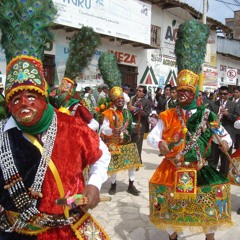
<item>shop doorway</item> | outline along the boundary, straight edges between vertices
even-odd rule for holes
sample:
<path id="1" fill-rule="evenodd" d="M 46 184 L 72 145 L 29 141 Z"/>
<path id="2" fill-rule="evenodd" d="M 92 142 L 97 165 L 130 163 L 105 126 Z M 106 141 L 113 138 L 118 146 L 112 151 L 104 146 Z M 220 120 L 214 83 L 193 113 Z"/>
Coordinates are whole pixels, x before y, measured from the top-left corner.
<path id="1" fill-rule="evenodd" d="M 122 76 L 122 85 L 127 84 L 131 86 L 131 88 L 135 90 L 137 86 L 137 80 L 138 72 L 138 68 L 136 67 L 125 65 L 123 65 L 119 64 L 118 66 Z"/>
<path id="2" fill-rule="evenodd" d="M 43 64 L 44 76 L 46 80 L 50 86 L 50 87 L 54 86 L 55 67 L 56 66 L 55 63 L 55 56 L 53 55 L 44 55 L 44 60 L 42 62 Z"/>

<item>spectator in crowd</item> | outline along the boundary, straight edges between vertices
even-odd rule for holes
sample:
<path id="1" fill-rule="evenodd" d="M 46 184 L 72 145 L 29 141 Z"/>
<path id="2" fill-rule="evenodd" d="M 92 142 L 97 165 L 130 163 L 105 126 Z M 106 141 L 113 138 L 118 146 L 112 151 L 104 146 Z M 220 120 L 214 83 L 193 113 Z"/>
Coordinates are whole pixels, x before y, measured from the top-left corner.
<path id="1" fill-rule="evenodd" d="M 96 101 L 97 104 L 97 99 L 98 99 L 100 92 L 101 94 L 102 89 L 101 85 L 100 85 L 95 88 L 97 89 L 94 89 L 93 94 Z"/>
<path id="2" fill-rule="evenodd" d="M 216 101 L 217 97 L 216 98 L 216 93 L 212 92 L 209 93 L 208 101 Z"/>
<path id="3" fill-rule="evenodd" d="M 100 87 L 102 88 L 101 92 L 98 97 L 97 102 L 98 104 L 103 98 L 107 98 L 109 94 L 109 86 L 106 84 L 104 84 Z"/>
<path id="4" fill-rule="evenodd" d="M 4 87 L 3 83 L 0 82 L 0 94 L 4 99 Z"/>
<path id="5" fill-rule="evenodd" d="M 219 100 L 213 101 L 214 102 L 209 102 L 209 109 L 218 115 L 218 120 L 227 131 L 230 135 L 233 142 L 234 144 L 236 141 L 236 131 L 234 128 L 234 123 L 240 115 L 240 106 L 233 102 L 229 100 L 229 91 L 228 87 L 224 86 L 223 86 L 219 88 Z M 219 161 L 219 157 L 220 159 L 220 167 L 219 171 L 226 176 L 228 175 L 229 165 L 229 160 L 225 153 L 224 153 L 220 150 L 218 144 L 214 143 L 213 141 L 211 145 L 212 149 L 211 153 L 208 158 L 209 164 L 210 164 L 214 167 L 217 168 Z M 232 153 L 232 147 L 228 150 L 228 152 L 231 156 Z"/>
<path id="6" fill-rule="evenodd" d="M 162 88 L 158 87 L 156 91 L 155 90 L 155 95 L 153 101 L 154 106 L 154 110 L 158 109 L 157 108 L 158 103 L 159 99 L 162 94 Z"/>
<path id="7" fill-rule="evenodd" d="M 6 104 L 5 99 L 5 97 L 3 93 L 4 89 L 4 86 L 1 82 L 0 85 L 0 120 L 6 118 L 8 113 Z"/>
<path id="8" fill-rule="evenodd" d="M 239 108 L 240 104 L 240 86 L 238 86 L 234 89 L 233 93 L 234 97 L 233 97 L 232 101 L 236 103 Z M 240 130 L 238 127 L 236 130 L 236 140 L 234 144 L 234 148 L 237 149 L 239 149 L 240 147 Z"/>
<path id="9" fill-rule="evenodd" d="M 201 106 L 203 103 L 203 91 L 199 91 L 197 99 L 197 106 Z"/>
<path id="10" fill-rule="evenodd" d="M 135 96 L 136 93 L 134 89 L 130 87 L 132 86 L 129 85 L 130 91 L 128 95 L 129 95 L 129 96 L 131 100 L 131 97 Z"/>
<path id="11" fill-rule="evenodd" d="M 167 99 L 168 101 L 171 96 L 170 94 L 171 88 L 172 87 L 171 84 L 167 84 L 164 88 L 164 93 L 163 95 L 159 97 L 159 102 L 158 100 L 157 108 L 156 110 L 158 114 L 161 112 L 166 110 L 166 105 Z"/>
<path id="12" fill-rule="evenodd" d="M 128 109 L 130 101 L 129 92 L 130 94 L 130 87 L 127 85 L 125 85 L 121 88 L 123 89 L 124 103 L 124 109 Z"/>
<path id="13" fill-rule="evenodd" d="M 233 96 L 232 101 L 236 103 L 238 103 L 238 101 L 240 104 L 240 101 L 239 101 L 240 99 L 240 86 L 238 86 L 234 89 L 233 94 Z"/>
<path id="14" fill-rule="evenodd" d="M 133 129 L 131 137 L 133 142 L 137 143 L 138 151 L 142 162 L 141 154 L 142 150 L 142 146 L 144 137 L 144 133 L 145 133 L 149 131 L 149 127 L 148 118 L 150 114 L 151 110 L 151 102 L 145 97 L 147 93 L 147 91 L 146 86 L 140 85 L 137 88 L 137 90 L 136 95 L 131 98 L 129 108 L 132 114 L 133 120 L 133 125 L 135 126 Z"/>
<path id="15" fill-rule="evenodd" d="M 90 87 L 88 86 L 84 88 L 84 94 L 83 98 L 85 105 L 89 111 L 92 115 L 93 117 L 94 115 L 94 109 L 96 106 L 96 101 L 94 96 L 93 95 L 93 89 Z"/>
<path id="16" fill-rule="evenodd" d="M 174 86 L 172 88 L 171 86 L 170 93 L 170 98 L 166 101 L 166 105 L 165 110 L 176 107 L 177 103 L 177 88 L 178 87 Z"/>
<path id="17" fill-rule="evenodd" d="M 153 110 L 150 115 L 149 117 L 150 131 L 156 126 L 158 120 L 158 116 L 156 110 Z"/>

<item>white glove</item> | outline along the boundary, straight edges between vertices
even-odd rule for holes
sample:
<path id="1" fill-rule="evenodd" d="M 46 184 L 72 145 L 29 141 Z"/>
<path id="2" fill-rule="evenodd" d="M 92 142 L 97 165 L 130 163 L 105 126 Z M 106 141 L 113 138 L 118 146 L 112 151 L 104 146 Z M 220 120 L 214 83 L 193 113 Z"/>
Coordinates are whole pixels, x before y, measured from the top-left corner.
<path id="1" fill-rule="evenodd" d="M 239 129 L 240 129 L 240 120 L 236 120 L 234 123 L 234 128 Z"/>

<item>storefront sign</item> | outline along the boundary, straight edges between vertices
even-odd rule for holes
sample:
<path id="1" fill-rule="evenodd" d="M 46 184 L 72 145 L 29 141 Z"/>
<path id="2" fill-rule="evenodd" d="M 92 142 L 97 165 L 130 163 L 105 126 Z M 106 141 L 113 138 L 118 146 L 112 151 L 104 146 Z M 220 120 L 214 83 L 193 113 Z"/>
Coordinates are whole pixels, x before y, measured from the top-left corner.
<path id="1" fill-rule="evenodd" d="M 120 63 L 135 64 L 136 64 L 136 58 L 137 56 L 133 54 L 123 52 L 117 51 L 115 51 L 111 50 L 110 52 L 116 55 L 117 58 Z"/>

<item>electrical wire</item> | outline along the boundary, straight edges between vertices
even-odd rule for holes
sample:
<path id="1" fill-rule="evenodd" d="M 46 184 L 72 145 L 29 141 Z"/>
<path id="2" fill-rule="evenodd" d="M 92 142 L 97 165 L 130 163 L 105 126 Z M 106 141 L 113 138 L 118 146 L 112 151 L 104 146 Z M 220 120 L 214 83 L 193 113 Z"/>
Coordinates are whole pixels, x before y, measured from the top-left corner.
<path id="1" fill-rule="evenodd" d="M 234 0 L 235 3 L 232 3 L 221 0 L 215 0 L 216 2 L 220 2 L 226 4 L 232 5 L 240 7 L 240 3 L 239 2 Z"/>

